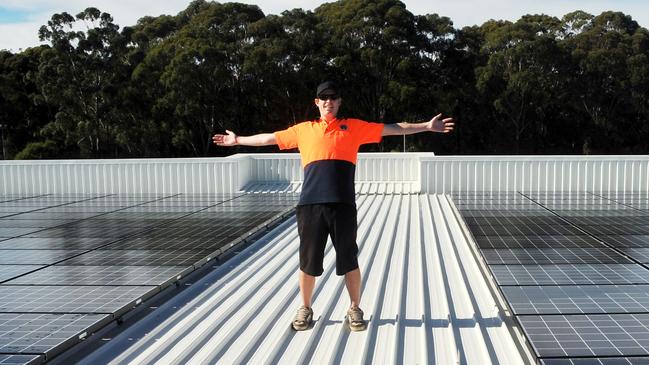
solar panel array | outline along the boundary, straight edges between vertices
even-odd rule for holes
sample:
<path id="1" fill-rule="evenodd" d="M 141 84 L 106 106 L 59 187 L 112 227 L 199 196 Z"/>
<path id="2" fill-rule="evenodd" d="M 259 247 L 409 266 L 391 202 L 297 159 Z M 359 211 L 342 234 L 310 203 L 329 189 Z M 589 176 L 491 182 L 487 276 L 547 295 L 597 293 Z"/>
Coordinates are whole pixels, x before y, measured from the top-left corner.
<path id="1" fill-rule="evenodd" d="M 0 364 L 38 364 L 55 356 L 219 255 L 231 250 L 254 233 L 288 216 L 296 205 L 298 196 L 294 194 L 191 195 L 187 194 L 153 195 L 71 195 L 0 196 L 0 312 Z"/>
<path id="2" fill-rule="evenodd" d="M 501 192 L 497 193 L 462 193 L 454 195 L 454 199 L 498 285 L 541 363 L 545 365 L 611 364 L 649 364 L 649 238 L 649 196 L 645 193 L 632 193 L 599 194 L 588 192 L 543 192 L 535 193 Z"/>

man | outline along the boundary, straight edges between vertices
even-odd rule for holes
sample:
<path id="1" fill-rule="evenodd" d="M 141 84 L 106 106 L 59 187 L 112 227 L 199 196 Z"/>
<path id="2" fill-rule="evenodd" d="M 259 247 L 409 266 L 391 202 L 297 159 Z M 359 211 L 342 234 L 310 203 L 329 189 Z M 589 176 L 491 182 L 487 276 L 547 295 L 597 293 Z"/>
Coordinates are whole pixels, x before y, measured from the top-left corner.
<path id="1" fill-rule="evenodd" d="M 441 119 L 441 113 L 427 122 L 390 124 L 372 123 L 356 119 L 338 119 L 337 114 L 342 102 L 338 87 L 329 80 L 317 86 L 315 103 L 320 113 L 320 119 L 301 123 L 282 131 L 248 136 L 239 136 L 228 130 L 226 135 L 217 134 L 213 138 L 214 143 L 220 146 L 231 146 L 240 145 L 253 146 L 278 145 L 280 149 L 298 148 L 304 170 L 304 180 L 299 202 L 296 211 L 300 241 L 299 255 L 300 259 L 299 284 L 302 303 L 292 323 L 294 330 L 305 330 L 311 326 L 313 317 L 311 302 L 316 277 L 323 273 L 323 261 L 327 237 L 331 236 L 336 253 L 336 274 L 344 277 L 351 304 L 345 320 L 352 331 L 361 331 L 367 327 L 360 306 L 360 294 L 361 276 L 357 260 L 358 248 L 356 242 L 357 227 L 354 182 L 355 165 L 360 144 L 378 143 L 383 136 L 413 134 L 426 131 L 447 133 L 453 130 L 454 124 L 452 118 Z"/>

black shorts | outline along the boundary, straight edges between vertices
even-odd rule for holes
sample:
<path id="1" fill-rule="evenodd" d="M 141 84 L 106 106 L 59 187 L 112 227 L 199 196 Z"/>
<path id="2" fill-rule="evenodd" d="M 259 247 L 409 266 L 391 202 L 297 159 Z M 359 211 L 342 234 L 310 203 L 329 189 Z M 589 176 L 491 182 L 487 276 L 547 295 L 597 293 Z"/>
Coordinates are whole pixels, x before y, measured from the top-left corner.
<path id="1" fill-rule="evenodd" d="M 336 275 L 343 275 L 358 268 L 358 247 L 356 242 L 357 224 L 357 214 L 355 205 L 341 203 L 326 203 L 322 204 L 297 205 L 296 211 L 300 241 L 300 269 L 307 274 L 314 276 L 320 276 L 323 272 L 323 264 L 325 248 L 327 237 L 331 236 L 332 242 L 336 252 Z"/>

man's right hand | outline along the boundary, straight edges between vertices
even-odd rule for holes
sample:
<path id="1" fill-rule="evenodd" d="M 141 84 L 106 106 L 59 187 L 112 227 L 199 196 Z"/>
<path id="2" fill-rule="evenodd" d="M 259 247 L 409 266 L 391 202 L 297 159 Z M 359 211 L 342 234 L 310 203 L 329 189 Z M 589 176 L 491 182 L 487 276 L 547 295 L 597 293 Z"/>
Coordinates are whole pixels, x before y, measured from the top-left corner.
<path id="1" fill-rule="evenodd" d="M 212 137 L 213 141 L 216 145 L 223 146 L 235 146 L 238 144 L 236 140 L 237 136 L 236 134 L 231 131 L 227 130 L 226 131 L 227 135 L 219 134 L 217 134 Z"/>

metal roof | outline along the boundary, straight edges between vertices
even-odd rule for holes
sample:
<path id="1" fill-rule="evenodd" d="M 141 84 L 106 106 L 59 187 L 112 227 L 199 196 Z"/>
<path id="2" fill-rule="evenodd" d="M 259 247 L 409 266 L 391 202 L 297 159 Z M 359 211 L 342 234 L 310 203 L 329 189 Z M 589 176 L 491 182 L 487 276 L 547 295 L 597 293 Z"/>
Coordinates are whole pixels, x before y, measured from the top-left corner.
<path id="1" fill-rule="evenodd" d="M 359 263 L 363 275 L 361 307 L 368 321 L 368 330 L 361 332 L 349 332 L 342 322 L 350 302 L 342 278 L 335 275 L 335 252 L 328 243 L 325 259 L 325 273 L 317 280 L 313 302 L 315 326 L 309 330 L 295 333 L 289 326 L 300 303 L 297 281 L 298 264 L 297 253 L 299 247 L 295 218 L 291 218 L 196 283 L 196 290 L 181 293 L 86 357 L 81 363 L 142 364 L 231 363 L 350 363 L 521 364 L 530 362 L 529 354 L 512 328 L 508 317 L 481 268 L 482 264 L 449 196 L 433 194 L 364 194 L 358 196 L 358 221 Z"/>

